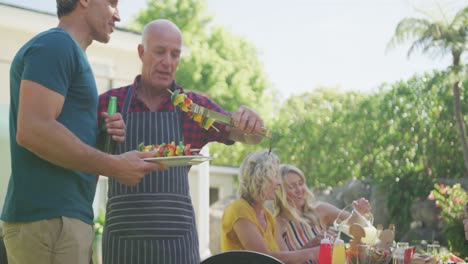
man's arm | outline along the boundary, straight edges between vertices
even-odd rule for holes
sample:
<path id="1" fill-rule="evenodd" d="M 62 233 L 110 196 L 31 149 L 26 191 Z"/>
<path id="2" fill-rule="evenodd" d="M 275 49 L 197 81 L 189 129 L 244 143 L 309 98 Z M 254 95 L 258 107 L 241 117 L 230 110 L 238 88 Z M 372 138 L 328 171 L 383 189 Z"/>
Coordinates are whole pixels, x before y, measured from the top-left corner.
<path id="1" fill-rule="evenodd" d="M 288 221 L 284 218 L 277 216 L 276 219 L 276 240 L 279 247 L 281 251 L 289 251 L 288 247 L 287 247 L 286 243 L 283 238 L 283 234 L 287 231 L 285 229 L 287 222 Z"/>
<path id="2" fill-rule="evenodd" d="M 230 130 L 229 139 L 234 141 L 239 142 L 246 144 L 253 145 L 260 143 L 263 139 L 263 136 L 251 134 L 246 134 L 241 131 L 241 130 L 234 128 L 233 128 Z"/>
<path id="3" fill-rule="evenodd" d="M 117 156 L 106 154 L 84 143 L 69 130 L 56 120 L 62 110 L 65 98 L 60 94 L 41 85 L 35 82 L 24 80 L 21 83 L 18 113 L 17 130 L 16 139 L 18 144 L 39 156 L 43 159 L 62 167 L 100 175 L 115 175 L 116 179 L 126 184 L 131 185 L 137 184 L 144 175 L 146 173 L 152 170 L 165 168 L 163 166 L 153 163 L 148 163 L 141 160 L 142 157 L 151 156 L 152 154 L 132 152 Z"/>

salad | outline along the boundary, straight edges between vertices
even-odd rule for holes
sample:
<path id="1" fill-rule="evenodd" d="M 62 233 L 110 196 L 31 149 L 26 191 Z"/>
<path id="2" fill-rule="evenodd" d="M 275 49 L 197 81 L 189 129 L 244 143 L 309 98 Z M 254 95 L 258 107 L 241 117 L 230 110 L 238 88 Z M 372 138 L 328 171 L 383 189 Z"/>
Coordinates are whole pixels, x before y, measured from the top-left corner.
<path id="1" fill-rule="evenodd" d="M 192 152 L 197 152 L 200 150 L 198 149 L 191 149 L 191 144 L 186 144 L 185 146 L 181 140 L 177 146 L 173 140 L 172 142 L 167 144 L 165 143 L 150 145 L 145 145 L 144 143 L 140 143 L 137 148 L 137 150 L 143 152 L 147 152 L 156 151 L 155 153 L 155 157 L 162 157 L 183 156 L 192 155 Z"/>

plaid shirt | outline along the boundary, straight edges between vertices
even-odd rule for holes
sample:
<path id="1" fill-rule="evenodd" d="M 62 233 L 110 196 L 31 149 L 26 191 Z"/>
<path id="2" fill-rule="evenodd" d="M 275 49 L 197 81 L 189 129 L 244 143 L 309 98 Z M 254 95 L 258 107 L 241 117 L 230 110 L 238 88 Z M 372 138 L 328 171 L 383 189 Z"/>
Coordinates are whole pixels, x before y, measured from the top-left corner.
<path id="1" fill-rule="evenodd" d="M 187 112 L 182 112 L 183 131 L 184 139 L 184 144 L 191 144 L 192 148 L 201 148 L 208 143 L 214 141 L 220 142 L 229 145 L 234 144 L 234 141 L 228 139 L 229 133 L 225 131 L 225 126 L 217 123 L 214 124 L 219 131 L 219 132 L 212 128 L 205 130 L 196 122 L 192 120 Z M 128 89 L 133 89 L 133 94 L 128 112 L 142 112 L 146 111 L 150 112 L 149 108 L 140 100 L 136 96 L 140 76 L 137 76 L 133 84 L 123 87 L 109 90 L 99 96 L 98 117 L 101 112 L 107 112 L 107 107 L 110 96 L 117 96 L 117 112 L 122 112 L 124 102 Z M 183 88 L 175 84 L 175 89 L 180 89 L 181 93 L 185 93 L 194 103 L 198 104 L 207 108 L 224 114 L 231 115 L 231 114 L 223 109 L 218 105 L 205 96 L 190 91 L 184 92 Z M 174 106 L 169 95 L 163 98 L 158 110 L 158 112 L 170 112 L 174 111 Z M 149 142 L 146 144 L 159 144 L 162 142 Z"/>

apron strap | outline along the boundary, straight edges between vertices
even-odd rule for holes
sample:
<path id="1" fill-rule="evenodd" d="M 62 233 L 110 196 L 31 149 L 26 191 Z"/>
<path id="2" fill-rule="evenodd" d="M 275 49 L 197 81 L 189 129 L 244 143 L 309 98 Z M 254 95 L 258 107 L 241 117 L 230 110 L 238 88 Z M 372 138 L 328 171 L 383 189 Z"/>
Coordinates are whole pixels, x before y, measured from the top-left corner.
<path id="1" fill-rule="evenodd" d="M 138 89 L 139 86 L 140 88 L 141 80 L 141 79 L 137 81 L 137 85 L 136 86 L 132 85 L 130 85 L 125 96 L 124 102 L 122 110 L 122 114 L 124 113 L 128 113 L 133 96 L 134 92 L 134 90 Z M 170 90 L 174 92 L 177 86 L 175 81 L 174 80 L 170 86 Z M 178 108 L 179 107 L 174 107 L 174 111 L 176 112 L 180 112 Z"/>
<path id="2" fill-rule="evenodd" d="M 132 85 L 130 85 L 128 90 L 127 91 L 124 101 L 123 107 L 122 109 L 122 113 L 128 113 L 128 112 L 132 97 L 133 97 L 133 90 L 137 87 L 135 87 Z M 139 81 L 138 84 L 136 85 L 139 85 Z"/>

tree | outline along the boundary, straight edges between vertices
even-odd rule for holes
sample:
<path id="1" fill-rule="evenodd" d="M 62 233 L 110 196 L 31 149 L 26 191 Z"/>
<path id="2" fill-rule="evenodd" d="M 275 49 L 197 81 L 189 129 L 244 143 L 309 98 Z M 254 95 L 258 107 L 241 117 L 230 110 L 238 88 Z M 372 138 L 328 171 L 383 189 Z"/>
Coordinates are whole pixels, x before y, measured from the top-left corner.
<path id="1" fill-rule="evenodd" d="M 278 122 L 275 123 L 274 130 L 276 132 L 275 145 L 278 154 L 282 162 L 296 165 L 305 172 L 308 184 L 315 187 L 323 185 L 332 186 L 341 185 L 351 178 L 360 178 L 359 162 L 363 156 L 362 147 L 370 144 L 361 143 L 361 140 L 367 140 L 368 136 L 359 136 L 368 131 L 359 121 L 370 117 L 359 111 L 359 107 L 366 96 L 353 92 L 345 92 L 331 88 L 322 88 L 311 92 L 290 96 L 281 107 Z"/>
<path id="2" fill-rule="evenodd" d="M 456 123 L 452 110 L 453 106 L 451 90 L 446 88 L 446 80 L 450 78 L 447 71 L 440 72 L 436 71 L 394 83 L 382 85 L 379 92 L 368 94 L 341 91 L 328 88 L 289 97 L 281 107 L 278 120 L 273 127 L 277 137 L 274 145 L 282 163 L 291 163 L 302 169 L 306 176 L 308 185 L 313 187 L 340 186 L 350 179 L 361 179 L 375 188 L 379 197 L 391 197 L 383 207 L 382 214 L 376 215 L 375 220 L 382 224 L 395 223 L 399 238 L 409 230 L 412 219 L 410 207 L 415 199 L 425 199 L 435 182 L 449 178 L 455 181 L 463 177 L 464 167 L 463 158 L 455 147 L 458 141 Z M 468 97 L 468 90 L 464 89 L 463 98 Z M 468 87 L 468 80 L 464 79 L 464 87 Z"/>
<path id="3" fill-rule="evenodd" d="M 443 11 L 440 8 L 441 18 L 436 17 L 428 13 L 424 13 L 427 18 L 406 18 L 399 22 L 395 30 L 395 33 L 388 47 L 392 47 L 414 39 L 408 51 L 408 58 L 417 50 L 430 54 L 443 56 L 449 52 L 452 56 L 452 68 L 451 70 L 455 77 L 452 85 L 453 97 L 453 109 L 457 124 L 460 141 L 464 158 L 465 170 L 468 171 L 468 144 L 465 127 L 464 119 L 461 108 L 461 88 L 462 82 L 459 76 L 463 68 L 461 60 L 463 52 L 468 48 L 468 6 L 457 12 L 453 19 L 449 20 Z"/>
<path id="4" fill-rule="evenodd" d="M 139 12 L 136 18 L 128 27 L 128 28 L 139 31 L 149 22 L 155 19 L 162 18 L 168 19 L 175 23 L 182 32 L 185 41 L 190 43 L 191 39 L 191 36 L 204 35 L 207 27 L 212 22 L 212 17 L 207 14 L 205 1 L 193 0 L 148 0 L 147 4 L 147 8 Z"/>

